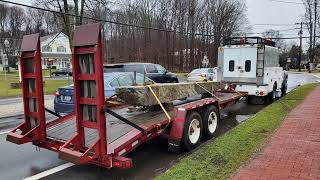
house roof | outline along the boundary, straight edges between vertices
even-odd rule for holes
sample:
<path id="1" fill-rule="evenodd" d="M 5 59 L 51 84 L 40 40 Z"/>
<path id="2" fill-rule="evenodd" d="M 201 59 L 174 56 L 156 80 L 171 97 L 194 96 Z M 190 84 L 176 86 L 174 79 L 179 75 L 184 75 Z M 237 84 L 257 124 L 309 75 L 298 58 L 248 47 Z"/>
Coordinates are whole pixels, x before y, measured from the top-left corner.
<path id="1" fill-rule="evenodd" d="M 52 37 L 52 38 L 56 38 L 55 37 L 61 34 L 65 36 L 66 36 L 63 32 L 59 32 L 59 33 L 50 34 L 46 36 L 40 37 L 40 42 L 42 42 Z"/>

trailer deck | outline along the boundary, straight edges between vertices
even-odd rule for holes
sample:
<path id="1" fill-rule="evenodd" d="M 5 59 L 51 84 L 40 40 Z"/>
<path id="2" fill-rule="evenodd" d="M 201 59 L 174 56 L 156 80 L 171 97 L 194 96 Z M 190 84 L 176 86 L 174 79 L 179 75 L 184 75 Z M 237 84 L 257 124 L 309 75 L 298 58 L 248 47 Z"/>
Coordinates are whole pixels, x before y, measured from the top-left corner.
<path id="1" fill-rule="evenodd" d="M 165 124 L 169 122 L 165 114 L 162 110 L 143 110 L 131 112 L 128 106 L 113 110 L 115 113 L 119 114 L 123 117 L 146 130 L 151 128 L 156 125 Z M 63 142 L 66 142 L 72 138 L 76 133 L 76 117 L 77 116 L 73 115 L 62 121 L 57 123 L 50 122 L 55 125 L 47 125 L 47 135 L 50 139 Z M 109 145 L 114 143 L 122 137 L 129 134 L 133 132 L 138 132 L 135 128 L 108 114 L 106 114 L 107 124 L 106 128 L 108 129 L 107 134 L 107 142 Z M 185 100 L 178 100 L 174 102 L 174 107 L 175 108 L 167 113 L 174 119 L 174 109 L 194 107 L 197 106 L 199 100 L 204 101 L 212 101 L 212 98 L 202 99 L 199 95 Z M 215 97 L 219 99 L 220 104 L 222 107 L 228 103 L 232 102 L 237 99 L 243 95 L 236 92 L 231 93 L 229 92 L 217 92 Z M 85 145 L 88 147 L 92 146 L 98 138 L 98 131 L 94 129 L 85 128 Z M 109 151 L 109 153 L 114 153 L 114 151 Z M 59 122 L 59 119 L 55 120 Z"/>
<path id="2" fill-rule="evenodd" d="M 145 111 L 129 112 L 128 106 L 123 108 L 114 110 L 117 114 L 121 114 L 121 116 L 138 125 L 145 129 L 149 129 L 149 125 L 158 124 L 166 119 L 165 114 L 161 111 L 149 111 L 147 110 Z M 65 121 L 54 125 L 47 129 L 47 136 L 53 139 L 63 141 L 65 142 L 72 138 L 76 133 L 76 116 L 72 116 Z M 108 144 L 110 144 L 121 137 L 133 130 L 134 128 L 131 126 L 108 114 L 106 115 L 107 123 L 106 129 L 108 129 L 107 134 L 107 140 Z M 98 137 L 98 131 L 94 129 L 85 128 L 85 134 L 86 146 L 89 147 L 93 144 Z M 169 114 L 173 115 L 173 111 L 170 111 Z"/>

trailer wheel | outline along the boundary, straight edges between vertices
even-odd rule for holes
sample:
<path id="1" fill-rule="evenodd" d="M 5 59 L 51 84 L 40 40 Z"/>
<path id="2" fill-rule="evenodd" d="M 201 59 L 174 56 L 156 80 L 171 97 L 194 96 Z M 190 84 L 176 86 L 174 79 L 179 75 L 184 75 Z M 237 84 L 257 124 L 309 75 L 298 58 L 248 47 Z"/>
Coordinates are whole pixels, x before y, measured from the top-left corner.
<path id="1" fill-rule="evenodd" d="M 219 116 L 219 112 L 216 106 L 210 106 L 208 107 L 207 107 L 204 113 L 203 120 L 204 131 L 204 135 L 206 139 L 210 139 L 215 136 L 214 135 L 218 127 L 219 120 L 220 120 Z"/>
<path id="2" fill-rule="evenodd" d="M 189 151 L 197 147 L 201 140 L 203 127 L 202 123 L 202 119 L 199 113 L 194 111 L 187 115 L 187 117 L 186 121 L 184 125 L 184 129 L 182 142 L 185 148 Z"/>

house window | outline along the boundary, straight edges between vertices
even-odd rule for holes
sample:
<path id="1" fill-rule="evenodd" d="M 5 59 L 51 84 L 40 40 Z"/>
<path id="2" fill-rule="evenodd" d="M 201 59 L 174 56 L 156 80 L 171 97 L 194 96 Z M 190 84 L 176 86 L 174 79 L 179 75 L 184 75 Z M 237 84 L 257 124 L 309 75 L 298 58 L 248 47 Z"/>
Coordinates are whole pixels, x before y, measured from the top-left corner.
<path id="1" fill-rule="evenodd" d="M 57 48 L 57 52 L 66 52 L 66 48 L 63 46 L 58 46 Z"/>
<path id="2" fill-rule="evenodd" d="M 229 63 L 229 70 L 230 72 L 234 72 L 235 61 L 234 60 L 230 60 Z"/>
<path id="3" fill-rule="evenodd" d="M 245 63 L 245 72 L 250 72 L 251 70 L 251 60 L 246 60 Z"/>
<path id="4" fill-rule="evenodd" d="M 42 52 L 52 52 L 52 48 L 50 46 L 46 45 L 42 47 Z"/>

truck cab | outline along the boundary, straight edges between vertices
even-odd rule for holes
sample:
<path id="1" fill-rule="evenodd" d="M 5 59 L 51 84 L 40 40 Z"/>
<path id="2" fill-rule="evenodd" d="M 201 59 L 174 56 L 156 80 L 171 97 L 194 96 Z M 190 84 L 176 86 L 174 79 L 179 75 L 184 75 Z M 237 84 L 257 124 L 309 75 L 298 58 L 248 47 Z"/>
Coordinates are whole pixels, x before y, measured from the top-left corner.
<path id="1" fill-rule="evenodd" d="M 233 38 L 225 42 L 225 45 L 219 48 L 218 65 L 222 77 L 222 81 L 228 82 L 234 84 L 236 91 L 247 91 L 251 102 L 255 101 L 255 104 L 260 104 L 264 103 L 269 99 L 274 100 L 287 92 L 287 72 L 280 67 L 279 58 L 279 49 L 275 47 L 275 43 L 269 40 L 257 37 L 245 38 Z"/>

